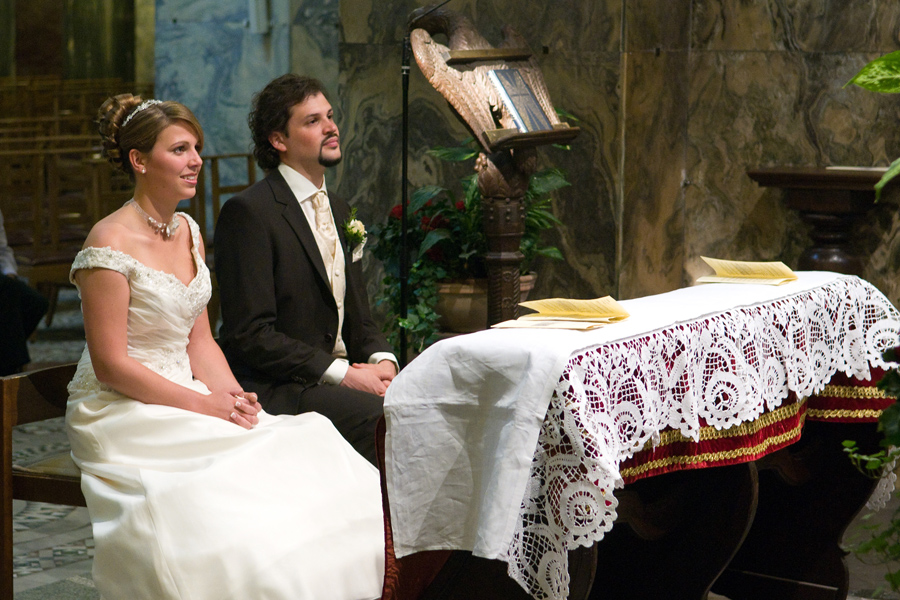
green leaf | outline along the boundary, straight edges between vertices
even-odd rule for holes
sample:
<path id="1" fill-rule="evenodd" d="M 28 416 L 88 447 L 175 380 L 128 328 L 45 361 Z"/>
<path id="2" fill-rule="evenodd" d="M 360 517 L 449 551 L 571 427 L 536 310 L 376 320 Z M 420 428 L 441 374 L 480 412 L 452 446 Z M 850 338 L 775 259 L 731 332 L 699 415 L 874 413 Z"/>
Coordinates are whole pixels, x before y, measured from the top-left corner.
<path id="1" fill-rule="evenodd" d="M 900 406 L 896 403 L 883 410 L 882 414 L 879 418 L 879 428 L 884 432 L 884 443 L 888 445 L 892 445 L 896 446 L 900 445 Z"/>
<path id="2" fill-rule="evenodd" d="M 542 197 L 551 192 L 564 187 L 571 185 L 567 180 L 564 173 L 558 169 L 548 169 L 533 175 L 529 183 L 528 193 L 533 197 Z"/>
<path id="3" fill-rule="evenodd" d="M 419 256 L 422 256 L 423 254 L 437 243 L 450 237 L 450 231 L 446 229 L 442 228 L 440 229 L 436 229 L 429 231 L 419 248 Z"/>
<path id="4" fill-rule="evenodd" d="M 548 229 L 554 226 L 562 225 L 558 218 L 550 212 L 543 209 L 532 207 L 526 217 L 526 222 L 540 229 Z"/>
<path id="5" fill-rule="evenodd" d="M 893 347 L 889 348 L 882 353 L 882 359 L 886 362 L 896 362 L 900 361 L 900 357 L 898 357 L 898 350 L 900 347 Z"/>
<path id="6" fill-rule="evenodd" d="M 462 162 L 476 157 L 479 153 L 479 151 L 464 147 L 454 147 L 450 148 L 446 147 L 436 147 L 427 151 L 428 154 L 435 156 L 442 160 L 453 162 Z"/>
<path id="7" fill-rule="evenodd" d="M 543 256 L 556 260 L 562 260 L 563 256 L 558 248 L 554 247 L 545 247 L 537 250 L 537 254 Z"/>
<path id="8" fill-rule="evenodd" d="M 896 369 L 891 369 L 885 373 L 881 380 L 877 384 L 878 389 L 884 391 L 886 395 L 894 397 L 900 396 L 900 376 Z"/>
<path id="9" fill-rule="evenodd" d="M 430 185 L 419 188 L 412 193 L 408 209 L 409 214 L 413 214 L 420 210 L 426 203 L 442 193 L 448 191 L 444 188 L 439 186 Z"/>
<path id="10" fill-rule="evenodd" d="M 893 162 L 879 181 L 874 186 L 876 193 L 876 202 L 880 199 L 881 193 L 886 184 L 896 177 L 900 172 L 900 158 L 899 158 Z M 896 54 L 900 54 L 899 50 Z"/>
<path id="11" fill-rule="evenodd" d="M 854 84 L 868 90 L 883 93 L 900 93 L 900 51 L 895 51 L 870 62 L 851 79 L 846 85 Z"/>
<path id="12" fill-rule="evenodd" d="M 577 122 L 580 120 L 576 116 L 569 112 L 564 109 L 556 108 L 555 110 L 557 115 L 561 118 Z"/>

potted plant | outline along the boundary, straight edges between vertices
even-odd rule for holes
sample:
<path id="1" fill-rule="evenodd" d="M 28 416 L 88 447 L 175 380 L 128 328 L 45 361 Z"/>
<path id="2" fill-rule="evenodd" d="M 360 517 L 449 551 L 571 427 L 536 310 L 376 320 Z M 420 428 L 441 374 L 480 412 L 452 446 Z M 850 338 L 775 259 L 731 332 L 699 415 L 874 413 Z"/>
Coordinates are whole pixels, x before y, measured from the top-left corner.
<path id="1" fill-rule="evenodd" d="M 900 51 L 896 51 L 871 61 L 844 86 L 853 84 L 868 90 L 883 93 L 900 93 Z M 885 185 L 900 173 L 900 157 L 890 165 L 880 181 L 875 185 L 876 201 L 880 198 L 881 192 Z"/>
<path id="2" fill-rule="evenodd" d="M 900 454 L 900 404 L 894 403 L 882 412 L 878 422 L 878 429 L 883 435 L 881 442 L 882 450 L 873 454 L 862 454 L 855 441 L 844 441 L 845 450 L 860 470 L 874 477 L 881 477 L 887 469 L 893 469 Z M 884 526 L 873 525 L 867 526 L 870 538 L 854 545 L 852 549 L 861 559 L 872 555 L 876 561 L 890 566 L 884 578 L 893 591 L 900 591 L 900 519 L 900 509 L 896 509 Z M 847 85 L 854 84 L 868 90 L 883 93 L 900 93 L 900 50 L 875 59 L 867 64 Z M 888 397 L 900 398 L 900 371 L 896 368 L 887 371 L 878 385 Z M 875 188 L 877 202 L 885 185 L 900 173 L 900 157 L 889 166 Z M 888 364 L 900 362 L 900 345 L 885 352 L 883 358 Z"/>
<path id="3" fill-rule="evenodd" d="M 399 319 L 400 299 L 401 205 L 394 206 L 385 224 L 372 226 L 372 235 L 377 241 L 372 253 L 383 262 L 385 271 L 382 294 L 376 301 L 376 305 L 386 304 L 389 315 L 386 331 L 390 342 L 397 348 L 401 326 L 405 327 L 409 348 L 414 352 L 419 352 L 438 339 L 438 332 L 449 325 L 440 312 L 446 312 L 447 303 L 441 305 L 441 298 L 449 291 L 459 294 L 465 291 L 486 293 L 486 268 L 484 260 L 487 245 L 482 225 L 482 199 L 474 173 L 461 179 L 458 191 L 438 186 L 424 186 L 414 191 L 407 207 L 407 239 L 409 251 L 408 308 L 406 319 Z M 558 169 L 551 168 L 537 172 L 530 178 L 525 200 L 525 230 L 520 247 L 523 257 L 521 272 L 527 275 L 534 260 L 539 256 L 562 259 L 559 249 L 544 244 L 541 238 L 544 231 L 560 224 L 550 210 L 551 192 L 569 185 L 563 172 Z M 458 162 L 474 161 L 479 152 L 471 138 L 458 147 L 431 149 L 429 153 L 443 160 Z M 469 326 L 449 323 L 450 329 L 473 329 Z M 486 314 L 485 310 L 469 308 L 468 313 Z M 483 328 L 486 320 L 484 316 L 475 328 Z"/>

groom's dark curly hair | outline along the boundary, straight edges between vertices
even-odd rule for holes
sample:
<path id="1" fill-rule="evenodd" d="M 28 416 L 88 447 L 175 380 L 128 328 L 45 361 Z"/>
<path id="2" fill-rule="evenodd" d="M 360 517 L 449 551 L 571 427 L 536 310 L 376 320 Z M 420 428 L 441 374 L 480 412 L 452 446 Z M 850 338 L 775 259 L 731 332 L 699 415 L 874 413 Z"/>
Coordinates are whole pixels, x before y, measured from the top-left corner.
<path id="1" fill-rule="evenodd" d="M 253 144 L 253 154 L 260 167 L 265 171 L 276 169 L 281 162 L 278 151 L 268 141 L 271 133 L 280 132 L 287 135 L 287 124 L 294 106 L 303 102 L 312 95 L 321 94 L 327 98 L 323 84 L 315 78 L 290 73 L 281 76 L 272 81 L 262 90 L 253 97 L 251 111 L 248 118 Z"/>

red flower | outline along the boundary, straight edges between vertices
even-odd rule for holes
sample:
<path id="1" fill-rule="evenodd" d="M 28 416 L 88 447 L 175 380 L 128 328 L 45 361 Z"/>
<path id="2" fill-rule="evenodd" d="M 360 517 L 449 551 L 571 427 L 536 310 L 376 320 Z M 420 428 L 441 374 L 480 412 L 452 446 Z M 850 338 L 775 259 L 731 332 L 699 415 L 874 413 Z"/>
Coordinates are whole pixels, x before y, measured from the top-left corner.
<path id="1" fill-rule="evenodd" d="M 397 204 L 391 209 L 390 213 L 390 217 L 398 220 L 402 218 L 402 208 L 401 204 Z"/>
<path id="2" fill-rule="evenodd" d="M 427 216 L 421 217 L 421 229 L 427 232 L 436 229 L 444 228 L 449 226 L 449 221 L 441 215 L 436 215 L 431 217 Z"/>
<path id="3" fill-rule="evenodd" d="M 466 207 L 465 206 L 465 202 L 461 200 L 460 200 L 456 202 L 455 206 L 456 210 L 460 212 L 464 212 Z"/>

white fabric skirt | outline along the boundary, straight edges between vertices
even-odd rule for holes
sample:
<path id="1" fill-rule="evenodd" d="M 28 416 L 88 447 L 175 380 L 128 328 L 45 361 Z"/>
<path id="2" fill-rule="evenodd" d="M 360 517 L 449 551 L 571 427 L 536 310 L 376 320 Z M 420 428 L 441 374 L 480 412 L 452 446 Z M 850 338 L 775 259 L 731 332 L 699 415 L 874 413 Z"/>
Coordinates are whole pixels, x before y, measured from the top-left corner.
<path id="1" fill-rule="evenodd" d="M 376 469 L 350 447 L 326 418 L 314 413 L 295 416 L 260 415 L 260 424 L 250 431 L 223 420 L 175 408 L 133 401 L 113 392 L 101 391 L 70 400 L 67 421 L 74 459 L 83 472 L 82 486 L 91 516 L 95 541 L 94 580 L 104 600 L 140 600 L 185 599 L 234 600 L 367 599 L 380 597 L 384 567 L 384 536 L 379 477 Z"/>

